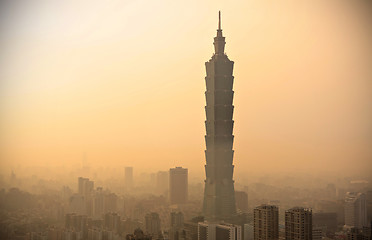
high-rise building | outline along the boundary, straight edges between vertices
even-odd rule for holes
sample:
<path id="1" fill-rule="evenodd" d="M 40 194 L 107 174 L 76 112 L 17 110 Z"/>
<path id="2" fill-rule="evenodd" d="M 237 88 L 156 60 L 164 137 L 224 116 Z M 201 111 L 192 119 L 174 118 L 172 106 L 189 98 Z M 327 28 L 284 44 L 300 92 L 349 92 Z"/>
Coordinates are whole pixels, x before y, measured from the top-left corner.
<path id="1" fill-rule="evenodd" d="M 93 217 L 96 219 L 101 219 L 104 213 L 104 196 L 103 189 L 100 187 L 98 187 L 95 193 L 93 201 Z"/>
<path id="2" fill-rule="evenodd" d="M 169 239 L 172 240 L 179 240 L 179 235 L 180 237 L 182 230 L 183 232 L 184 220 L 184 216 L 182 212 L 171 212 L 170 217 L 170 222 Z"/>
<path id="3" fill-rule="evenodd" d="M 125 167 L 125 189 L 128 190 L 132 189 L 133 187 L 133 167 Z"/>
<path id="4" fill-rule="evenodd" d="M 85 183 L 85 181 L 89 180 L 87 178 L 79 177 L 78 180 L 78 193 L 82 195 L 83 195 Z"/>
<path id="5" fill-rule="evenodd" d="M 156 176 L 156 189 L 157 193 L 161 195 L 165 194 L 168 190 L 169 184 L 169 173 L 166 171 L 159 171 Z"/>
<path id="6" fill-rule="evenodd" d="M 217 35 L 214 39 L 214 46 L 215 52 L 210 60 L 205 63 L 206 67 L 206 90 L 205 94 L 206 100 L 206 119 L 205 123 L 206 129 L 206 137 L 205 135 L 206 149 L 205 151 L 206 161 L 205 169 L 206 175 L 203 208 L 203 213 L 206 219 L 210 221 L 229 219 L 236 214 L 233 174 L 233 136 L 233 90 L 233 66 L 234 62 L 229 60 L 224 51 L 225 45 L 225 38 L 222 34 L 220 12 L 219 14 L 219 22 L 217 31 Z"/>
<path id="7" fill-rule="evenodd" d="M 84 196 L 85 197 L 90 196 L 94 189 L 94 182 L 89 180 L 89 178 L 78 177 L 78 192 L 79 194 Z"/>
<path id="8" fill-rule="evenodd" d="M 87 214 L 88 216 L 92 216 L 93 212 L 93 198 L 92 200 L 94 189 L 94 182 L 90 180 L 87 178 L 79 177 L 78 180 L 78 194 L 83 197 L 84 201 L 84 214 Z"/>
<path id="9" fill-rule="evenodd" d="M 367 222 L 370 223 L 372 222 L 372 190 L 368 190 L 365 194 L 366 196 L 366 200 L 367 216 Z"/>
<path id="10" fill-rule="evenodd" d="M 288 240 L 311 240 L 312 238 L 312 210 L 310 209 L 303 208 L 299 207 L 295 207 L 285 211 L 285 239 Z"/>
<path id="11" fill-rule="evenodd" d="M 171 227 L 182 228 L 183 228 L 184 220 L 184 216 L 182 212 L 171 212 L 170 216 L 171 214 L 170 223 Z"/>
<path id="12" fill-rule="evenodd" d="M 187 203 L 188 199 L 188 169 L 180 167 L 175 167 L 177 168 L 171 168 L 169 172 L 169 195 L 170 203 L 173 204 L 183 204 Z"/>
<path id="13" fill-rule="evenodd" d="M 194 222 L 185 222 L 184 224 L 184 228 L 186 235 L 186 239 L 189 240 L 198 240 L 198 223 Z"/>
<path id="14" fill-rule="evenodd" d="M 244 213 L 247 213 L 248 211 L 248 194 L 246 192 L 242 191 L 235 191 L 236 208 L 240 211 Z"/>
<path id="15" fill-rule="evenodd" d="M 115 232 L 113 233 L 118 233 L 120 228 L 121 222 L 120 216 L 116 213 L 105 213 L 103 217 L 104 223 L 104 228 L 107 230 Z"/>
<path id="16" fill-rule="evenodd" d="M 86 206 L 84 196 L 83 196 L 79 194 L 75 194 L 71 196 L 69 200 L 69 213 L 75 213 L 81 215 L 87 214 L 86 213 Z"/>
<path id="17" fill-rule="evenodd" d="M 352 192 L 348 192 L 346 193 L 344 209 L 345 211 L 345 228 L 362 228 L 367 225 L 367 216 L 366 201 L 365 194 L 361 193 Z"/>
<path id="18" fill-rule="evenodd" d="M 198 240 L 215 240 L 216 236 L 216 224 L 205 222 L 199 222 L 198 225 Z"/>
<path id="19" fill-rule="evenodd" d="M 117 206 L 118 196 L 114 193 L 109 193 L 104 195 L 104 213 L 111 212 L 116 212 L 117 210 Z"/>
<path id="20" fill-rule="evenodd" d="M 273 205 L 263 205 L 256 207 L 254 210 L 254 240 L 275 240 L 279 239 L 279 220 L 278 207 Z"/>
<path id="21" fill-rule="evenodd" d="M 161 223 L 160 218 L 158 213 L 152 212 L 145 215 L 145 222 L 146 232 L 154 237 L 159 235 L 161 232 Z"/>

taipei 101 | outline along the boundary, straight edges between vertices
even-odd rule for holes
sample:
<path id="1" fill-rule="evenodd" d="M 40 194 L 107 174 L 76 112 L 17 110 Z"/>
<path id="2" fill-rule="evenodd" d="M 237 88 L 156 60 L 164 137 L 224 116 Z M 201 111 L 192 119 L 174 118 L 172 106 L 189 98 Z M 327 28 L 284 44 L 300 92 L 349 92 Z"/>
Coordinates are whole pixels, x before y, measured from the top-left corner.
<path id="1" fill-rule="evenodd" d="M 305 1 L 287 0 L 181 1 L 159 0 L 78 0 L 74 1 L 42 0 L 17 1 L 1 0 L 0 5 L 0 240 L 372 240 L 372 0 L 319 0 Z"/>

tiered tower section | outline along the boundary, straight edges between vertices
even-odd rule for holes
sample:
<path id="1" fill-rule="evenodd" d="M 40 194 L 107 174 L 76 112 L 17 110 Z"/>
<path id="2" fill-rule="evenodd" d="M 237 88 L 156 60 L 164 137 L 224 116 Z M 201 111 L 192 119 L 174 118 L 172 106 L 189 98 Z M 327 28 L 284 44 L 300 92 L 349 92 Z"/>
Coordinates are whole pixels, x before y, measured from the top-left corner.
<path id="1" fill-rule="evenodd" d="M 227 56 L 224 52 L 225 44 L 225 38 L 222 34 L 220 12 L 219 14 L 219 23 L 216 37 L 214 39 L 214 43 L 215 53 L 212 57 L 206 64 L 206 105 L 205 109 L 206 113 L 206 137 L 205 135 L 206 147 L 205 153 L 206 159 L 206 163 L 205 168 L 206 174 L 203 211 L 206 220 L 213 221 L 228 220 L 236 214 L 233 174 L 233 137 L 233 108 L 234 110 L 233 101 L 233 66 L 234 62 L 229 60 Z"/>

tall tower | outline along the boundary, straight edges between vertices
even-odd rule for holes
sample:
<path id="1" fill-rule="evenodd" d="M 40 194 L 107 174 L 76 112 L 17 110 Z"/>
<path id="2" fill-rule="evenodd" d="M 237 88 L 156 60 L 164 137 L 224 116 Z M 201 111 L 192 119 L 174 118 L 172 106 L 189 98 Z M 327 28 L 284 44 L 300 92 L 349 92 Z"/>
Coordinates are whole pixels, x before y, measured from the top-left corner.
<path id="1" fill-rule="evenodd" d="M 233 89 L 233 66 L 234 62 L 229 60 L 227 56 L 224 52 L 225 44 L 225 38 L 222 34 L 221 23 L 221 16 L 219 11 L 219 21 L 217 35 L 214 39 L 214 46 L 215 52 L 210 60 L 206 63 L 206 90 L 205 94 L 206 98 L 206 119 L 205 123 L 206 127 L 206 134 L 205 138 L 206 146 L 205 154 L 206 158 L 206 162 L 205 169 L 206 175 L 204 195 L 203 212 L 206 220 L 211 221 L 227 220 L 236 214 L 233 174 L 233 129 Z"/>

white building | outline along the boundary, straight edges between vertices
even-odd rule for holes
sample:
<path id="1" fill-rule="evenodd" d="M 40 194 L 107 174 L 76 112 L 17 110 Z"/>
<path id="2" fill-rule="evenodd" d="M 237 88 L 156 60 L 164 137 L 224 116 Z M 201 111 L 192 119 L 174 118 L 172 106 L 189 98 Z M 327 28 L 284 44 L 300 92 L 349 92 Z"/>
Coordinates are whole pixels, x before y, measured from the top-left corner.
<path id="1" fill-rule="evenodd" d="M 242 240 L 242 233 L 241 226 L 225 223 L 217 223 L 199 222 L 198 225 L 198 240 Z"/>
<path id="2" fill-rule="evenodd" d="M 363 226 L 367 226 L 367 216 L 366 201 L 365 194 L 361 193 L 352 192 L 348 192 L 346 193 L 344 210 L 345 212 L 345 228 L 362 228 Z"/>

